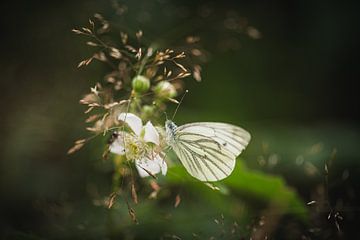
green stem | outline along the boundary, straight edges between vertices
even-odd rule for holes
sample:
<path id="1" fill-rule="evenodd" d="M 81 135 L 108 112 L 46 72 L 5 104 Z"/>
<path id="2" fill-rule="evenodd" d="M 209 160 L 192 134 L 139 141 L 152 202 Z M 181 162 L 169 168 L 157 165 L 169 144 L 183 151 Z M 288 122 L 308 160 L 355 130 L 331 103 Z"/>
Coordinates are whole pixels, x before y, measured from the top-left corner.
<path id="1" fill-rule="evenodd" d="M 152 56 L 149 56 L 146 52 L 145 55 L 142 60 L 140 65 L 139 70 L 137 74 L 137 75 L 141 75 L 143 70 L 146 65 L 148 61 L 148 59 Z M 152 48 L 153 53 L 154 52 L 158 49 L 157 44 L 153 43 L 154 44 L 151 44 L 149 48 Z"/>
<path id="2" fill-rule="evenodd" d="M 114 157 L 114 165 L 115 171 L 113 175 L 113 179 L 112 188 L 113 192 L 118 192 L 120 190 L 121 186 L 121 174 L 120 170 L 121 168 L 121 164 L 123 160 L 123 156 L 119 155 L 116 155 L 115 159 Z"/>

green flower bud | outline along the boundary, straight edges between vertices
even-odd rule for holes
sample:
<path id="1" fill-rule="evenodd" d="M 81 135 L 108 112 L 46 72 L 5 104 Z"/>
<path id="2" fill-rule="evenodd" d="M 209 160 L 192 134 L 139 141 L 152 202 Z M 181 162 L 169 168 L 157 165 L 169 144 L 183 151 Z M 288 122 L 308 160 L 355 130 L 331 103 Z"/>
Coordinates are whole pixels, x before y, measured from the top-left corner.
<path id="1" fill-rule="evenodd" d="M 142 110 L 144 115 L 147 116 L 147 117 L 152 115 L 154 111 L 154 106 L 146 105 L 144 105 Z"/>
<path id="2" fill-rule="evenodd" d="M 161 81 L 155 86 L 154 91 L 158 97 L 163 98 L 172 98 L 176 96 L 177 94 L 177 92 L 174 86 L 170 82 L 166 81 Z"/>
<path id="3" fill-rule="evenodd" d="M 132 84 L 133 90 L 138 93 L 143 93 L 149 90 L 150 86 L 150 80 L 144 76 L 140 75 L 133 77 Z"/>

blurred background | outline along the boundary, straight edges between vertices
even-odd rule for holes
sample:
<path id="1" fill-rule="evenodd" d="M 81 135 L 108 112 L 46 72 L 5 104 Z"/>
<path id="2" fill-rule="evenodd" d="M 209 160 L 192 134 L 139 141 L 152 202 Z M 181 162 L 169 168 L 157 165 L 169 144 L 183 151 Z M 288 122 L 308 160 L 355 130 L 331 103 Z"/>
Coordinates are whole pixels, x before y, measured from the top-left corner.
<path id="1" fill-rule="evenodd" d="M 117 16 L 113 1 L 8 1 L 1 3 L 1 108 L 0 129 L 1 165 L 0 232 L 3 239 L 61 239 L 65 238 L 104 239 L 213 239 L 270 239 L 356 239 L 360 208 L 358 186 L 360 169 L 358 148 L 360 140 L 358 80 L 359 72 L 358 62 L 360 36 L 358 2 L 290 1 L 190 1 L 161 0 L 124 1 L 126 14 Z M 86 68 L 78 69 L 77 64 L 92 53 L 81 38 L 72 34 L 71 29 L 86 25 L 89 17 L 98 12 L 116 24 L 120 23 L 131 31 L 142 29 L 149 42 L 160 39 L 170 46 L 180 43 L 188 35 L 199 35 L 210 59 L 203 67 L 201 83 L 189 78 L 185 82 L 189 92 L 176 117 L 177 124 L 199 121 L 215 121 L 228 122 L 242 126 L 252 134 L 252 142 L 238 161 L 236 172 L 222 185 L 220 193 L 190 179 L 181 169 L 176 169 L 166 178 L 158 180 L 166 186 L 158 200 L 148 200 L 149 186 L 142 184 L 139 204 L 134 206 L 139 223 L 132 223 L 125 203 L 120 198 L 115 208 L 110 210 L 97 204 L 97 200 L 106 197 L 111 191 L 112 172 L 111 163 L 101 161 L 101 153 L 104 146 L 101 140 L 96 140 L 74 155 L 68 156 L 66 152 L 75 139 L 85 135 L 83 107 L 77 102 L 108 70 L 103 64 L 95 63 Z M 176 194 L 181 195 L 181 203 L 174 209 L 174 203 Z M 248 27 L 238 32 L 238 24 L 245 22 Z"/>

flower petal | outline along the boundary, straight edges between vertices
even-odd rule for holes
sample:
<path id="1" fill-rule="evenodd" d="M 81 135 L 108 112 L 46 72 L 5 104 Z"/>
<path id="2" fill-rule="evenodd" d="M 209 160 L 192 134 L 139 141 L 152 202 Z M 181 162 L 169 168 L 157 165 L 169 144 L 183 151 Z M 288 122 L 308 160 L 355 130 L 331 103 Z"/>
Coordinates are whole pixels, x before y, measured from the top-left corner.
<path id="1" fill-rule="evenodd" d="M 119 136 L 118 136 L 116 140 L 111 144 L 110 143 L 109 149 L 111 153 L 119 154 L 120 155 L 124 155 L 125 153 L 125 151 L 123 137 Z"/>
<path id="2" fill-rule="evenodd" d="M 149 172 L 153 175 L 157 174 L 161 172 L 164 175 L 166 175 L 167 171 L 167 165 L 163 158 L 160 157 L 160 155 L 157 155 L 153 158 L 155 159 L 152 159 L 148 157 L 138 160 L 135 161 L 136 167 L 141 178 L 142 177 L 146 177 L 150 176 L 148 172 Z"/>
<path id="3" fill-rule="evenodd" d="M 149 120 L 144 127 L 144 141 L 147 142 L 151 142 L 157 145 L 159 145 L 160 144 L 159 135 L 158 131 L 155 128 Z"/>
<path id="4" fill-rule="evenodd" d="M 162 174 L 163 175 L 165 176 L 167 174 L 167 170 L 168 168 L 166 163 L 164 159 L 160 158 L 159 161 L 160 166 Z"/>
<path id="5" fill-rule="evenodd" d="M 120 113 L 118 117 L 118 120 L 123 121 L 129 125 L 129 126 L 136 135 L 140 136 L 141 131 L 143 126 L 142 121 L 139 117 L 131 113 Z"/>

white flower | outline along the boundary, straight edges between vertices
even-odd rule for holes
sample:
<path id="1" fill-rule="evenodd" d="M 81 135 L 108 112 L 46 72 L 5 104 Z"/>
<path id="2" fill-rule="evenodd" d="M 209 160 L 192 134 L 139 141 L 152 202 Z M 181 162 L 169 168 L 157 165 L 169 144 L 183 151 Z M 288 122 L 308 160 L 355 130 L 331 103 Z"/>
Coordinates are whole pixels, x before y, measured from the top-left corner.
<path id="1" fill-rule="evenodd" d="M 135 164 L 140 176 L 145 177 L 156 174 L 161 172 L 164 176 L 167 171 L 167 166 L 165 161 L 160 154 L 156 152 L 151 148 L 151 144 L 158 146 L 160 145 L 160 138 L 158 132 L 149 120 L 144 127 L 142 121 L 138 116 L 131 113 L 122 113 L 118 116 L 118 120 L 125 122 L 129 126 L 133 133 L 130 133 L 123 131 L 118 132 L 118 136 L 116 140 L 110 145 L 110 152 L 121 155 L 126 155 L 128 160 L 135 160 Z"/>
<path id="2" fill-rule="evenodd" d="M 159 155 L 155 155 L 153 159 L 146 157 L 136 161 L 136 167 L 140 176 L 142 177 L 146 177 L 149 176 L 149 172 L 153 175 L 154 175 L 161 172 L 164 175 L 166 175 L 167 169 L 167 165 L 163 158 Z"/>

